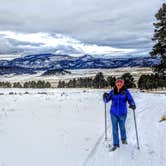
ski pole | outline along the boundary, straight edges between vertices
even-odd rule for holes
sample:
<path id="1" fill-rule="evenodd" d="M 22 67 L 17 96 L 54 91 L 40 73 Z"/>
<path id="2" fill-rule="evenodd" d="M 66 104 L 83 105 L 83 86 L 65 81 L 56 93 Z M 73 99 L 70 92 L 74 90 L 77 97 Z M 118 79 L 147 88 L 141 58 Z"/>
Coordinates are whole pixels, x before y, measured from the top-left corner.
<path id="1" fill-rule="evenodd" d="M 106 103 L 105 104 L 105 141 L 107 141 L 107 116 Z"/>
<path id="2" fill-rule="evenodd" d="M 140 149 L 138 136 L 137 125 L 136 119 L 135 110 L 133 108 L 133 112 L 135 125 L 136 136 L 137 142 L 137 149 Z"/>

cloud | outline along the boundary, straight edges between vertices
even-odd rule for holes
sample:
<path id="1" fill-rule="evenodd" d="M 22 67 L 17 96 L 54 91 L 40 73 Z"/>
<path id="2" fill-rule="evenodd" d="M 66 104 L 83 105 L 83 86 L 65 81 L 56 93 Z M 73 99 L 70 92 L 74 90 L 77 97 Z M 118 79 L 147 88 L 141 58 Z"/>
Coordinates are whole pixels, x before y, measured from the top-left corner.
<path id="1" fill-rule="evenodd" d="M 116 48 L 108 46 L 101 46 L 94 44 L 89 44 L 83 43 L 80 41 L 64 35 L 60 34 L 38 33 L 18 33 L 10 31 L 0 31 L 0 36 L 3 41 L 1 40 L 2 45 L 0 45 L 1 50 L 3 50 L 3 52 L 12 53 L 16 52 L 21 54 L 38 53 L 49 52 L 61 54 L 69 54 L 74 56 L 78 56 L 86 54 L 95 55 L 101 55 L 116 56 L 123 55 L 135 52 L 137 50 L 133 49 Z"/>
<path id="2" fill-rule="evenodd" d="M 7 0 L 1 0 L 0 13 L 0 31 L 6 31 L 6 30 L 17 33 L 18 37 L 22 38 L 21 33 L 26 38 L 30 37 L 32 40 L 27 42 L 35 43 L 34 39 L 38 41 L 39 36 L 43 44 L 43 40 L 47 40 L 46 38 L 42 39 L 40 35 L 35 36 L 35 34 L 32 39 L 29 35 L 32 34 L 46 33 L 51 34 L 62 34 L 78 40 L 84 43 L 97 45 L 112 46 L 118 48 L 131 49 L 146 49 L 150 50 L 152 44 L 151 39 L 153 32 L 153 28 L 154 16 L 157 11 L 161 5 L 165 1 L 161 0 L 153 0 L 149 1 L 141 0 L 124 0 L 126 1 L 118 0 L 60 0 L 62 1 L 56 0 L 13 0 L 15 1 Z M 50 43 L 52 40 L 48 39 Z M 25 36 L 27 32 L 28 36 Z M 26 42 L 25 40 L 20 42 Z M 61 40 L 57 41 L 60 42 Z"/>

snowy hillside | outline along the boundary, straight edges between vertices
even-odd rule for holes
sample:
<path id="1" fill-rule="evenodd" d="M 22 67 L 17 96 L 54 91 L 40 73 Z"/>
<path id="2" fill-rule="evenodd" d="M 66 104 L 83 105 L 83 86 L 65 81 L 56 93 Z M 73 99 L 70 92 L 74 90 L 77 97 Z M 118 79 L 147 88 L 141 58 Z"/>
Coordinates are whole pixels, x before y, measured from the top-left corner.
<path id="1" fill-rule="evenodd" d="M 0 69 L 0 73 L 5 74 L 18 73 L 16 72 L 9 72 L 8 70 L 6 73 L 4 67 L 20 67 L 24 69 L 28 68 L 33 69 L 34 73 L 35 72 L 39 70 L 60 69 L 91 69 L 108 68 L 129 67 L 149 67 L 160 63 L 160 58 L 153 58 L 149 56 L 145 57 L 131 57 L 129 56 L 124 58 L 116 57 L 112 58 L 96 57 L 90 55 L 86 55 L 79 57 L 73 57 L 68 55 L 48 54 L 38 54 L 34 55 L 30 55 L 23 57 L 17 58 L 10 61 L 0 61 Z M 21 72 L 24 74 L 25 72 L 26 71 Z M 2 69 L 3 71 L 2 73 L 1 71 Z"/>
<path id="2" fill-rule="evenodd" d="M 164 114 L 166 106 L 166 94 L 148 94 L 135 91 L 132 92 L 137 105 L 136 115 L 137 115 L 138 128 L 141 150 L 136 150 L 136 143 L 133 116 L 132 111 L 129 111 L 127 121 L 128 145 L 122 146 L 116 152 L 108 152 L 107 143 L 104 142 L 104 106 L 101 98 L 104 90 L 69 89 L 51 89 L 47 90 L 17 89 L 0 89 L 0 166 L 53 166 L 57 165 L 62 166 L 112 166 L 120 166 L 124 165 L 131 166 L 165 166 L 166 160 L 166 122 L 159 123 L 161 115 Z M 110 144 L 112 137 L 110 131 L 109 132 L 109 136 Z M 109 130 L 111 128 L 109 123 Z"/>

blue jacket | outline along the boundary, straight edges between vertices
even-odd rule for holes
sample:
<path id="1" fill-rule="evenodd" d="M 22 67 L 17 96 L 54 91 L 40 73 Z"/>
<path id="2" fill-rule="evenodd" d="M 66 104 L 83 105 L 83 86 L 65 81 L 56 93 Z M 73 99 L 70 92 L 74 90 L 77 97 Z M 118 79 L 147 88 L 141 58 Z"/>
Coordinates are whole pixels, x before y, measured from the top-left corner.
<path id="1" fill-rule="evenodd" d="M 128 89 L 123 89 L 118 93 L 116 89 L 115 91 L 116 87 L 115 89 L 110 91 L 108 97 L 104 100 L 106 103 L 110 101 L 111 100 L 112 102 L 110 110 L 110 114 L 111 113 L 114 115 L 119 116 L 126 115 L 127 113 L 127 103 L 128 101 L 129 105 L 135 105 L 135 103 L 131 94 Z"/>

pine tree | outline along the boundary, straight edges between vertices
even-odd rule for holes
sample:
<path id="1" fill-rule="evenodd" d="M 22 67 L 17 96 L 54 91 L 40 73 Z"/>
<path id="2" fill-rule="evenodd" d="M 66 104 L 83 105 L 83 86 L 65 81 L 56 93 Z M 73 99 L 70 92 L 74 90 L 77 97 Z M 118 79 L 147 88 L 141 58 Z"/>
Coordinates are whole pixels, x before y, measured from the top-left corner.
<path id="1" fill-rule="evenodd" d="M 115 85 L 116 78 L 112 76 L 109 76 L 107 79 L 108 85 L 110 85 L 112 87 L 116 86 Z"/>
<path id="2" fill-rule="evenodd" d="M 22 87 L 21 83 L 17 82 L 14 82 L 13 84 L 13 88 L 22 88 Z"/>
<path id="3" fill-rule="evenodd" d="M 45 88 L 51 88 L 51 83 L 50 82 L 46 82 L 45 84 Z"/>
<path id="4" fill-rule="evenodd" d="M 62 81 L 61 83 L 63 89 L 64 87 L 65 89 L 66 85 L 65 81 Z"/>
<path id="5" fill-rule="evenodd" d="M 37 87 L 37 83 L 35 81 L 31 81 L 30 86 L 32 88 L 36 88 Z"/>
<path id="6" fill-rule="evenodd" d="M 122 75 L 122 79 L 123 78 L 125 82 L 125 86 L 128 88 L 135 88 L 136 86 L 134 82 L 134 78 L 130 73 L 126 73 Z"/>
<path id="7" fill-rule="evenodd" d="M 104 76 L 102 72 L 100 72 L 97 74 L 96 75 L 93 81 L 94 85 L 94 88 L 103 88 L 107 86 L 107 82 L 104 78 Z"/>
<path id="8" fill-rule="evenodd" d="M 161 61 L 160 65 L 159 65 L 154 68 L 155 70 L 156 71 L 163 74 L 166 74 L 166 3 L 163 3 L 162 7 L 159 10 L 155 16 L 157 21 L 158 22 L 154 23 L 155 30 L 154 31 L 154 35 L 152 39 L 152 40 L 156 42 L 152 49 L 151 53 L 150 51 L 151 56 L 159 56 L 161 57 Z"/>
<path id="9" fill-rule="evenodd" d="M 60 80 L 59 79 L 58 86 L 56 87 L 61 88 L 62 88 L 62 81 Z"/>
<path id="10" fill-rule="evenodd" d="M 27 82 L 25 82 L 23 86 L 25 88 L 30 88 L 29 83 Z"/>

